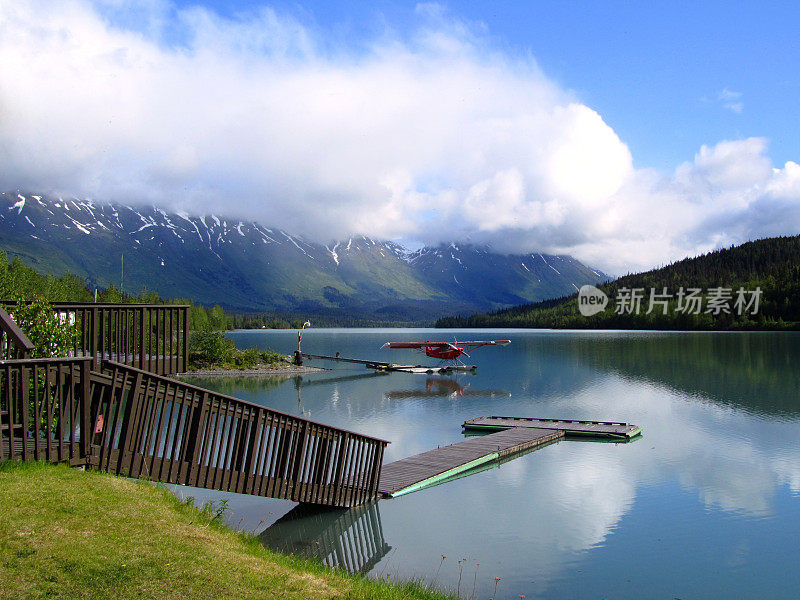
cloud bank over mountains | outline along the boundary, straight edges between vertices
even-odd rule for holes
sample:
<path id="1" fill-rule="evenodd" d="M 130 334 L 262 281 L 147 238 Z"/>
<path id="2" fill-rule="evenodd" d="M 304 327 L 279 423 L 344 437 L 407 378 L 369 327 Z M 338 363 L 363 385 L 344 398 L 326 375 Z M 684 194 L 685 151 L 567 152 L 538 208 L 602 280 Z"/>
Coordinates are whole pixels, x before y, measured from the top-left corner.
<path id="1" fill-rule="evenodd" d="M 166 2 L 114 2 L 0 0 L 0 186 L 130 203 L 154 203 L 172 210 L 221 213 L 257 220 L 324 241 L 357 234 L 430 243 L 455 240 L 490 244 L 498 251 L 567 253 L 612 273 L 641 269 L 751 238 L 800 232 L 800 166 L 792 161 L 776 169 L 769 158 L 767 140 L 757 138 L 711 143 L 669 175 L 635 167 L 628 147 L 598 113 L 542 74 L 533 57 L 500 48 L 479 25 L 463 22 L 434 4 L 418 6 L 414 31 L 394 32 L 388 28 L 373 39 L 349 43 L 334 42 L 323 32 L 268 8 L 226 19 L 202 8 L 179 9 Z"/>

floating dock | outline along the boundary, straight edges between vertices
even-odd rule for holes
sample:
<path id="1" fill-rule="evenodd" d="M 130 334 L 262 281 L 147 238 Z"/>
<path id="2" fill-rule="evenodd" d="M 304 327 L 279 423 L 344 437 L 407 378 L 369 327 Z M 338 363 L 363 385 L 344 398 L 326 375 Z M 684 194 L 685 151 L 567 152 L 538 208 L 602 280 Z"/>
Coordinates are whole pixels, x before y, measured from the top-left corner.
<path id="1" fill-rule="evenodd" d="M 382 371 L 393 372 L 402 372 L 422 374 L 448 373 L 454 371 L 473 371 L 477 369 L 477 365 L 454 365 L 440 366 L 408 365 L 368 360 L 348 358 L 337 355 L 333 356 L 299 353 L 300 365 L 304 359 L 315 360 L 325 360 L 365 365 L 365 367 Z"/>
<path id="2" fill-rule="evenodd" d="M 554 441 L 565 436 L 561 430 L 526 428 L 513 428 L 483 436 L 471 438 L 453 445 L 445 446 L 387 464 L 382 467 L 378 489 L 379 493 L 386 497 L 396 497 L 425 488 L 483 464 L 534 447 Z"/>
<path id="3" fill-rule="evenodd" d="M 573 435 L 628 440 L 641 434 L 641 427 L 627 423 L 491 416 L 475 418 L 464 422 L 463 427 L 468 430 L 496 431 L 489 434 L 470 438 L 466 440 L 383 465 L 377 490 L 383 497 L 396 497 L 426 488 L 491 462 Z"/>
<path id="4" fill-rule="evenodd" d="M 606 437 L 630 439 L 641 434 L 642 430 L 640 426 L 619 422 L 592 421 L 514 417 L 490 416 L 492 417 L 480 417 L 468 420 L 462 424 L 465 429 L 492 431 L 506 430 L 512 428 L 532 428 L 562 430 L 567 435 L 578 435 L 598 437 Z"/>

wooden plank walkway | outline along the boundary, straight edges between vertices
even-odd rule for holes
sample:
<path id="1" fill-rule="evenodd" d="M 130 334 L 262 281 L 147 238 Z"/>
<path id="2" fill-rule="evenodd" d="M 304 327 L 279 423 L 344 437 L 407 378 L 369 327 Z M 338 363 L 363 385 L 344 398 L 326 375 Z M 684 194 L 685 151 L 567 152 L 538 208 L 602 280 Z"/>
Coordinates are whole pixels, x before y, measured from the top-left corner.
<path id="1" fill-rule="evenodd" d="M 483 436 L 476 437 L 448 446 L 442 447 L 384 465 L 381 471 L 378 492 L 386 497 L 395 497 L 421 489 L 490 461 L 562 438 L 564 434 L 563 430 L 543 429 L 527 427 L 518 427 Z"/>
<path id="2" fill-rule="evenodd" d="M 490 417 L 479 417 L 465 421 L 463 425 L 464 429 L 498 430 L 507 430 L 511 428 L 530 428 L 556 430 L 564 431 L 568 435 L 582 435 L 602 437 L 614 437 L 630 439 L 641 433 L 641 427 L 627 423 L 613 422 L 589 421 L 554 419 L 545 419 L 518 417 L 506 417 L 492 416 Z"/>

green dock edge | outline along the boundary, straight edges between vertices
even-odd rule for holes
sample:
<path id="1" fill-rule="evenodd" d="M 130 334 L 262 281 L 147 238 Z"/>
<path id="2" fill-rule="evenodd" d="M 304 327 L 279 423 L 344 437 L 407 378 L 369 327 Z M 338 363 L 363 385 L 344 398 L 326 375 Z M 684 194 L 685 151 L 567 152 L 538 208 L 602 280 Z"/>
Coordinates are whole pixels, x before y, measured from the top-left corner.
<path id="1" fill-rule="evenodd" d="M 500 456 L 498 452 L 493 452 L 489 454 L 478 458 L 474 460 L 446 471 L 402 489 L 388 495 L 393 498 L 417 491 L 436 484 L 461 473 L 491 461 L 497 460 Z"/>
<path id="2" fill-rule="evenodd" d="M 623 439 L 630 440 L 642 435 L 642 427 L 638 428 L 627 434 L 605 433 L 601 433 L 571 430 L 567 429 L 564 430 L 567 435 L 609 438 Z M 462 428 L 467 429 L 489 431 L 501 431 L 515 428 L 512 426 L 481 425 L 473 424 L 469 424 L 465 423 Z"/>

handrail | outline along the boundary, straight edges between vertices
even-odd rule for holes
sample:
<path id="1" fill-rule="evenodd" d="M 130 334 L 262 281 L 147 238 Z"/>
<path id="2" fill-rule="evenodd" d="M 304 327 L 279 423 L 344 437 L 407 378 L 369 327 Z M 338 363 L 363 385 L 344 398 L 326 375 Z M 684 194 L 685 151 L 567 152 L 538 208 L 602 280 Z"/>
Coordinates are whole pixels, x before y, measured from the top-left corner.
<path id="1" fill-rule="evenodd" d="M 44 460 L 79 465 L 136 478 L 333 506 L 357 506 L 377 497 L 383 454 L 387 441 L 321 423 L 199 387 L 115 361 L 102 360 L 103 373 L 93 370 L 95 357 L 0 360 L 0 459 Z"/>
<path id="2" fill-rule="evenodd" d="M 367 439 L 381 442 L 388 444 L 392 442 L 383 439 L 358 433 L 345 429 L 323 423 L 264 406 L 259 404 L 217 392 L 212 392 L 215 397 L 228 401 L 232 401 L 244 406 L 256 409 L 266 409 L 277 416 L 300 420 L 332 430 Z M 145 375 L 153 375 L 153 373 L 114 361 L 106 359 L 102 365 L 112 367 L 123 367 L 128 370 Z M 161 376 L 199 394 L 205 393 L 209 393 L 209 390 L 192 384 L 171 378 L 167 376 Z"/>
<path id="3" fill-rule="evenodd" d="M 35 358 L 8 359 L 0 360 L 0 365 L 7 365 L 12 366 L 24 364 L 40 365 L 42 366 L 52 364 L 56 362 L 61 363 L 74 363 L 83 362 L 91 359 L 88 357 L 79 357 L 57 357 Z"/>
<path id="4" fill-rule="evenodd" d="M 93 359 L 72 357 L 8 360 L 0 361 L 0 460 L 39 460 L 74 465 L 85 465 L 90 449 L 89 423 L 90 407 L 90 370 Z"/>
<path id="5" fill-rule="evenodd" d="M 58 301 L 51 301 L 47 303 L 54 307 L 64 308 L 68 307 L 85 308 L 150 308 L 154 307 L 161 308 L 182 308 L 189 307 L 189 304 L 163 304 L 141 303 L 106 303 L 84 302 Z M 0 300 L 0 305 L 5 306 L 15 306 L 18 302 L 14 300 Z"/>
<path id="6" fill-rule="evenodd" d="M 64 302 L 51 302 L 50 307 L 61 319 L 76 325 L 77 334 L 70 354 L 94 357 L 98 368 L 102 359 L 114 359 L 158 374 L 170 374 L 188 371 L 188 333 L 189 305 L 177 304 L 127 304 Z M 0 301 L 0 305 L 15 306 L 17 301 Z"/>
<path id="7" fill-rule="evenodd" d="M 0 327 L 9 341 L 13 343 L 17 350 L 21 354 L 20 358 L 27 358 L 34 348 L 34 346 L 10 315 L 0 306 Z"/>
<path id="8" fill-rule="evenodd" d="M 89 466 L 121 475 L 232 492 L 288 499 L 300 502 L 337 506 L 355 506 L 374 499 L 377 494 L 383 455 L 387 441 L 313 421 L 106 359 L 102 364 L 105 377 L 93 376 L 93 404 L 91 421 L 96 426 Z"/>

